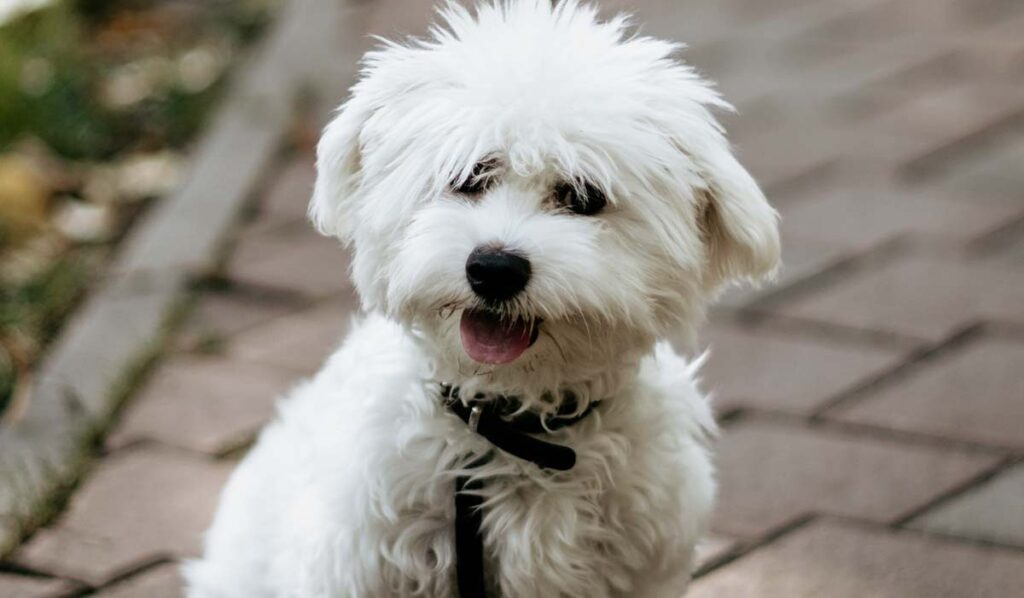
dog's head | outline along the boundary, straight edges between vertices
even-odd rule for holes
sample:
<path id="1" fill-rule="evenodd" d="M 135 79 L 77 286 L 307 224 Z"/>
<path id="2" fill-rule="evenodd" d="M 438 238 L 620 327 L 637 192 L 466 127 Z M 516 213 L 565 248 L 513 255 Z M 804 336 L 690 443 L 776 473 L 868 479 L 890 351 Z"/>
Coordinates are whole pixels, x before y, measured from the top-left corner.
<path id="1" fill-rule="evenodd" d="M 354 246 L 353 277 L 366 308 L 381 310 L 412 328 L 432 348 L 444 375 L 479 379 L 498 389 L 552 388 L 593 378 L 650 349 L 654 339 L 691 329 L 716 291 L 731 280 L 760 278 L 774 271 L 780 255 L 776 215 L 751 177 L 735 159 L 710 109 L 728 107 L 708 84 L 672 56 L 679 47 L 660 40 L 629 35 L 625 17 L 601 22 L 593 9 L 569 0 L 552 7 L 550 0 L 517 0 L 480 7 L 475 15 L 453 4 L 441 11 L 445 25 L 434 29 L 430 39 L 385 46 L 366 55 L 362 77 L 318 144 L 318 179 L 309 213 L 318 227 Z"/>

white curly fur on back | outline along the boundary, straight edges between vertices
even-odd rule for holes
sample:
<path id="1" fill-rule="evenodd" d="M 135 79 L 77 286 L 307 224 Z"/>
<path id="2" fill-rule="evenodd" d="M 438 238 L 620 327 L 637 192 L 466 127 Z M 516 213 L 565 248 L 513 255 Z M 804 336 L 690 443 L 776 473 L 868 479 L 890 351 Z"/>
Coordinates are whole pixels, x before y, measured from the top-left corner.
<path id="1" fill-rule="evenodd" d="M 448 3 L 429 39 L 385 44 L 366 56 L 361 77 L 318 146 L 318 179 L 309 211 L 316 226 L 353 247 L 352 275 L 367 313 L 317 376 L 293 391 L 228 484 L 202 558 L 186 567 L 191 598 L 454 596 L 453 481 L 467 462 L 493 448 L 440 405 L 437 381 L 458 384 L 466 397 L 478 392 L 513 394 L 535 409 L 553 409 L 542 397 L 569 389 L 583 401 L 602 400 L 591 417 L 550 437 L 578 452 L 577 466 L 566 472 L 550 472 L 503 453 L 472 472 L 486 481 L 484 528 L 488 581 L 496 596 L 680 596 L 688 580 L 694 550 L 711 509 L 715 487 L 707 445 L 715 427 L 706 398 L 696 389 L 695 370 L 661 339 L 692 335 L 709 301 L 730 280 L 763 278 L 776 268 L 779 252 L 776 215 L 748 173 L 736 162 L 710 108 L 728 108 L 708 84 L 674 57 L 679 45 L 630 34 L 625 16 L 601 21 L 595 9 L 573 1 L 515 0 L 467 9 Z M 458 315 L 483 306 L 466 281 L 466 258 L 477 246 L 498 244 L 528 258 L 533 272 L 526 290 L 498 308 L 503 316 L 541 322 L 537 342 L 510 365 L 482 365 L 471 360 L 461 346 Z M 586 181 L 607 195 L 609 206 L 597 216 L 576 215 L 552 203 L 551 186 Z M 496 163 L 496 184 L 473 198 L 453 192 L 483 159 Z"/>

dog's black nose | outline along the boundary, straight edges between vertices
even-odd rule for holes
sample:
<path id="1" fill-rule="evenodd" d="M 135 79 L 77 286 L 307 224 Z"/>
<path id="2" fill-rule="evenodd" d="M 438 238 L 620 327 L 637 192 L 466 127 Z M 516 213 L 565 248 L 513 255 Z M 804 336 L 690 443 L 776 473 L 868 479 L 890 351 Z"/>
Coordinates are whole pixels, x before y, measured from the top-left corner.
<path id="1" fill-rule="evenodd" d="M 503 301 L 513 298 L 525 288 L 531 276 L 531 266 L 528 260 L 511 252 L 491 247 L 479 247 L 470 254 L 466 264 L 467 279 L 473 291 L 481 298 L 490 301 Z"/>

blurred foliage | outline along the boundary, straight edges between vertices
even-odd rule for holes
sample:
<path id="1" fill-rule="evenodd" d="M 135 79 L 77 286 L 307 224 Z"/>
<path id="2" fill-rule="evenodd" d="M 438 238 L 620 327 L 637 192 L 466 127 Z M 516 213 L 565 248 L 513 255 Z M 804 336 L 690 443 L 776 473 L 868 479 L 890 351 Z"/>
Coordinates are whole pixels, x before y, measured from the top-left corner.
<path id="1" fill-rule="evenodd" d="M 88 152 L 88 147 L 101 147 L 105 150 L 111 143 L 108 119 L 90 98 L 91 70 L 87 59 L 80 51 L 80 28 L 73 16 L 62 4 L 57 7 L 35 11 L 0 27 L 0 150 L 22 135 L 31 132 L 42 138 L 59 153 L 76 157 Z"/>
<path id="2" fill-rule="evenodd" d="M 76 303 L 96 261 L 96 251 L 77 252 L 54 262 L 40 274 L 20 285 L 5 285 L 0 288 L 0 326 L 5 332 L 5 338 L 9 340 L 8 353 L 30 352 L 36 349 L 32 344 L 44 344 L 55 335 L 63 318 Z"/>
<path id="3" fill-rule="evenodd" d="M 276 0 L 59 0 L 0 24 L 0 414 L 26 380 L 47 342 L 52 339 L 101 267 L 103 257 L 146 202 L 172 187 L 181 151 L 200 128 L 239 49 L 258 35 L 271 16 Z"/>
<path id="4" fill-rule="evenodd" d="M 5 347 L 0 346 L 0 415 L 4 412 L 13 396 L 17 373 L 13 359 Z"/>
<path id="5" fill-rule="evenodd" d="M 31 358 L 54 337 L 84 291 L 96 261 L 95 250 L 81 250 L 65 256 L 49 265 L 46 270 L 21 285 L 0 285 L 0 330 L 3 334 L 0 346 L 0 414 L 14 395 L 18 375 L 27 376 Z"/>
<path id="6" fill-rule="evenodd" d="M 113 106 L 104 101 L 103 88 L 120 69 L 130 68 L 159 70 L 195 47 L 210 46 L 217 52 L 254 37 L 266 22 L 267 8 L 256 2 L 121 0 L 82 0 L 58 3 L 26 14 L 0 27 L 0 152 L 24 135 L 36 136 L 61 156 L 77 159 L 105 159 L 131 146 L 176 147 L 188 140 L 199 125 L 217 87 L 213 84 L 203 89 L 190 89 L 171 76 L 152 83 L 149 93 L 127 106 Z M 158 58 L 139 64 L 139 58 Z"/>

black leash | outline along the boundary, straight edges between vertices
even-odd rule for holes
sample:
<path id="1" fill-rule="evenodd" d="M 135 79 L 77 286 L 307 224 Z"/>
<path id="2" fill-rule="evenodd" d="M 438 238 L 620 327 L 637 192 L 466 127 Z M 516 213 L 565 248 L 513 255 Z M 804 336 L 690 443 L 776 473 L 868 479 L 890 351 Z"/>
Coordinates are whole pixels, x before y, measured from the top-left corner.
<path id="1" fill-rule="evenodd" d="M 457 582 L 460 598 L 485 598 L 482 523 L 483 515 L 482 504 L 483 500 L 479 493 L 483 487 L 482 480 L 472 480 L 467 476 L 457 476 L 455 484 L 455 541 Z M 475 467 L 484 463 L 486 458 L 470 464 Z"/>
<path id="2" fill-rule="evenodd" d="M 517 457 L 534 463 L 542 468 L 563 471 L 572 469 L 576 461 L 576 454 L 571 448 L 543 441 L 531 435 L 554 431 L 579 422 L 592 412 L 599 402 L 592 402 L 581 413 L 576 413 L 578 406 L 574 395 L 568 393 L 564 395 L 557 413 L 545 418 L 533 412 L 516 413 L 520 403 L 513 397 L 501 396 L 467 405 L 460 400 L 459 389 L 446 384 L 441 384 L 441 396 L 450 411 L 465 422 L 474 431 L 488 440 L 496 447 Z M 457 582 L 460 598 L 485 598 L 482 523 L 482 481 L 464 475 L 457 477 L 455 484 L 455 546 L 457 561 Z M 479 467 L 488 461 L 492 455 L 486 454 L 469 464 L 468 468 Z"/>

